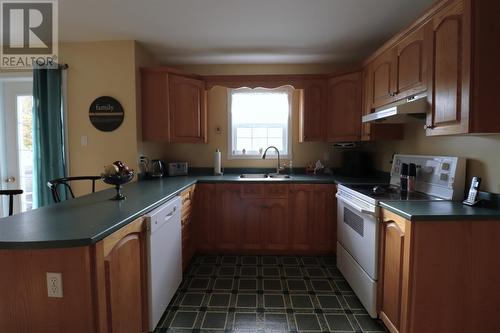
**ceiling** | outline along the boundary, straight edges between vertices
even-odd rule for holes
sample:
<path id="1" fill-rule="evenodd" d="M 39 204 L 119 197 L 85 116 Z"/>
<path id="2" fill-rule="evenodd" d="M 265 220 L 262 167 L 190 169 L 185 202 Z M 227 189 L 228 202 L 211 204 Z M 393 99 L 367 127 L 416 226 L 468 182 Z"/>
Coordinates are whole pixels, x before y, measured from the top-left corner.
<path id="1" fill-rule="evenodd" d="M 138 40 L 164 64 L 216 64 L 327 63 L 349 63 L 363 59 L 394 34 L 409 24 L 432 4 L 434 0 L 142 0 L 59 0 L 59 28 L 61 42 L 82 41 Z"/>

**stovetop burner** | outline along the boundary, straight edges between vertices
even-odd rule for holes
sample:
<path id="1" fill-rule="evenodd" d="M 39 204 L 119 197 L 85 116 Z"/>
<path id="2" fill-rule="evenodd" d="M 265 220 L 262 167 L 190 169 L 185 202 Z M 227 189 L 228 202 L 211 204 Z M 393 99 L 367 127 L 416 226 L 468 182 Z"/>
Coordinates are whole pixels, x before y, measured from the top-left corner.
<path id="1" fill-rule="evenodd" d="M 412 201 L 439 201 L 443 199 L 425 194 L 420 192 L 402 192 L 399 186 L 388 184 L 365 184 L 361 185 L 347 185 L 347 187 L 360 193 L 364 195 L 372 198 L 377 200 L 394 201 L 399 201 L 403 200 Z"/>

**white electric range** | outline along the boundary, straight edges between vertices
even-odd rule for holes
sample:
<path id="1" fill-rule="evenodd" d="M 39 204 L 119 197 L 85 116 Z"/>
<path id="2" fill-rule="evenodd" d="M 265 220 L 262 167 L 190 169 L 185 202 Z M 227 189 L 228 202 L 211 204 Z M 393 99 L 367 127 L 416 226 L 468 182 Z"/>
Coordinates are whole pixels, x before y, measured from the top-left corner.
<path id="1" fill-rule="evenodd" d="M 377 317 L 376 306 L 377 298 L 379 227 L 380 223 L 379 206 L 379 201 L 397 201 L 401 200 L 420 201 L 449 200 L 463 200 L 465 181 L 465 159 L 456 157 L 440 156 L 394 155 L 391 171 L 391 177 L 390 184 L 371 184 L 339 185 L 337 193 L 337 266 L 344 276 L 372 318 Z M 414 192 L 401 192 L 400 185 L 401 167 L 403 163 L 409 164 L 414 163 L 417 167 L 417 173 Z"/>

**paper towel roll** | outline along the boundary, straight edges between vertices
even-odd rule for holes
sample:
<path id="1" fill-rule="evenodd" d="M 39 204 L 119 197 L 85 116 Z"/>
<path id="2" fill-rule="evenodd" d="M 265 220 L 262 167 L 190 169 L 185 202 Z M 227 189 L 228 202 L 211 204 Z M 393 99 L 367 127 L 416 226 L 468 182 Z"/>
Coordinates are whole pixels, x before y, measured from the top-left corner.
<path id="1" fill-rule="evenodd" d="M 221 153 L 219 149 L 218 148 L 214 154 L 214 175 L 222 175 L 221 166 Z"/>

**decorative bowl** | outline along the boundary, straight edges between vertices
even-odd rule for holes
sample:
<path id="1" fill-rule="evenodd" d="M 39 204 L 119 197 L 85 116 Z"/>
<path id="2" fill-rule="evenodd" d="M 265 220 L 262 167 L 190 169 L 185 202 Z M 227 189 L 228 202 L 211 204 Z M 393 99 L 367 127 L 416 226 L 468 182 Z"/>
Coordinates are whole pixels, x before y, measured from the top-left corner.
<path id="1" fill-rule="evenodd" d="M 104 182 L 111 185 L 114 185 L 117 193 L 111 200 L 123 200 L 127 197 L 123 195 L 122 190 L 122 185 L 127 183 L 131 181 L 134 177 L 134 170 L 129 170 L 127 173 L 123 174 L 109 175 L 101 174 L 101 177 Z"/>

